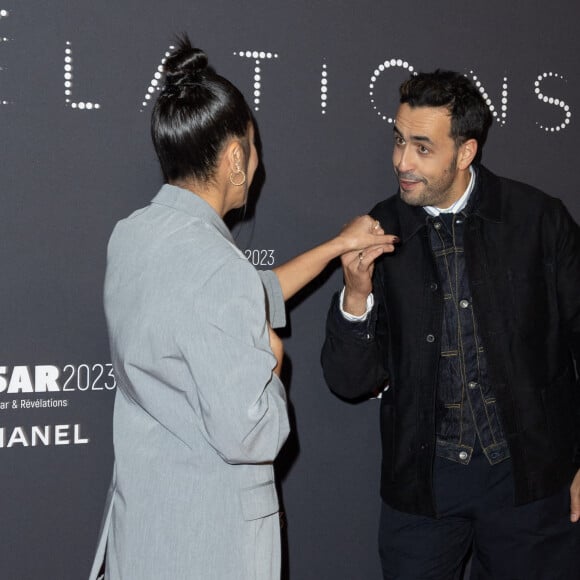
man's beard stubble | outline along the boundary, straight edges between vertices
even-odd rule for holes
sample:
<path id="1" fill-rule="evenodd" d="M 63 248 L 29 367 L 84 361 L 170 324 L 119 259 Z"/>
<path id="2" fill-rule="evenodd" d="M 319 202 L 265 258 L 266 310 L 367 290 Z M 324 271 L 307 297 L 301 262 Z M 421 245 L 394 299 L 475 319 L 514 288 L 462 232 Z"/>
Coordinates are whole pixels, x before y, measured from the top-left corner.
<path id="1" fill-rule="evenodd" d="M 437 180 L 433 181 L 429 181 L 423 177 L 410 172 L 399 172 L 395 169 L 398 180 L 408 180 L 421 182 L 424 186 L 422 191 L 415 198 L 413 192 L 406 193 L 400 186 L 399 188 L 400 196 L 403 201 L 409 205 L 417 207 L 431 206 L 440 207 L 446 200 L 449 194 L 449 191 L 454 181 L 458 171 L 456 166 L 457 160 L 457 154 L 455 154 L 449 166 Z"/>

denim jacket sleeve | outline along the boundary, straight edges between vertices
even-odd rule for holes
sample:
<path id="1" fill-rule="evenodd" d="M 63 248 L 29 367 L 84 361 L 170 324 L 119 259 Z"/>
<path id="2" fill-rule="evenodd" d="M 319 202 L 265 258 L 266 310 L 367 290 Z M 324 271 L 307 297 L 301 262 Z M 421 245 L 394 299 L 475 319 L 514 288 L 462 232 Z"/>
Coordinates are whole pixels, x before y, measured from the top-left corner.
<path id="1" fill-rule="evenodd" d="M 366 320 L 361 322 L 350 322 L 341 314 L 339 306 L 339 294 L 337 293 L 333 298 L 327 319 L 326 330 L 326 337 L 322 350 L 321 361 L 326 382 L 334 393 L 346 399 L 354 399 L 373 396 L 382 391 L 388 379 L 388 373 L 384 364 L 384 351 L 375 336 L 377 319 L 377 305 L 374 306 Z"/>

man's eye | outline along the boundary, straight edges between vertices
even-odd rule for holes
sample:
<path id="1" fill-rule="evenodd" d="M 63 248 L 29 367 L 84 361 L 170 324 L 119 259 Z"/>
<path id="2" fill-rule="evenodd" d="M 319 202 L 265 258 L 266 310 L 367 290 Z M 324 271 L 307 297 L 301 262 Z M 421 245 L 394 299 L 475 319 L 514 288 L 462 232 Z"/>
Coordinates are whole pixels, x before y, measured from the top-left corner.
<path id="1" fill-rule="evenodd" d="M 424 146 L 420 145 L 418 148 L 420 154 L 424 155 L 429 153 L 429 149 L 428 149 Z"/>

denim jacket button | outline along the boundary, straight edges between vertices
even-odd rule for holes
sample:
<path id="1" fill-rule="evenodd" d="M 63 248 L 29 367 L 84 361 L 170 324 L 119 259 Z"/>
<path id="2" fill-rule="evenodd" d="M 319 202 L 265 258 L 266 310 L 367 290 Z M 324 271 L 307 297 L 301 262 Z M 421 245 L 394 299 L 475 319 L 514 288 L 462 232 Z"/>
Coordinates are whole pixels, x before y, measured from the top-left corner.
<path id="1" fill-rule="evenodd" d="M 464 299 L 459 302 L 460 307 L 463 309 L 467 308 L 469 305 L 469 301 L 465 299 Z"/>
<path id="2" fill-rule="evenodd" d="M 463 461 L 465 461 L 468 457 L 468 453 L 464 451 L 461 451 L 459 454 L 459 459 Z"/>
<path id="3" fill-rule="evenodd" d="M 426 337 L 426 341 L 429 343 L 433 343 L 435 340 L 435 336 L 432 334 L 428 334 Z"/>
<path id="4" fill-rule="evenodd" d="M 468 387 L 471 389 L 475 389 L 478 385 L 479 384 L 475 381 L 472 381 L 468 382 Z"/>
<path id="5" fill-rule="evenodd" d="M 432 282 L 429 287 L 430 287 L 431 291 L 436 291 L 438 288 L 438 284 L 436 282 Z"/>

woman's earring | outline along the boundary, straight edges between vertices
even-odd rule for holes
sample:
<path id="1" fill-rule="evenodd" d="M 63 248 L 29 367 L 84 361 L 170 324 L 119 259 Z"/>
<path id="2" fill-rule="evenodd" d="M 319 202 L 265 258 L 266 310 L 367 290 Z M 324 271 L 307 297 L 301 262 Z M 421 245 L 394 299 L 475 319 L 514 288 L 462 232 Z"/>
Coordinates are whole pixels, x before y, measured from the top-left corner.
<path id="1" fill-rule="evenodd" d="M 229 174 L 229 180 L 231 184 L 238 187 L 244 185 L 246 181 L 246 175 L 244 171 L 239 168 L 239 166 L 236 166 L 236 171 Z M 241 175 L 241 180 L 240 182 L 239 177 L 237 181 L 235 180 L 235 176 Z"/>

